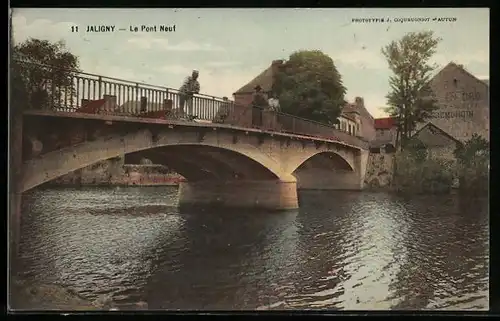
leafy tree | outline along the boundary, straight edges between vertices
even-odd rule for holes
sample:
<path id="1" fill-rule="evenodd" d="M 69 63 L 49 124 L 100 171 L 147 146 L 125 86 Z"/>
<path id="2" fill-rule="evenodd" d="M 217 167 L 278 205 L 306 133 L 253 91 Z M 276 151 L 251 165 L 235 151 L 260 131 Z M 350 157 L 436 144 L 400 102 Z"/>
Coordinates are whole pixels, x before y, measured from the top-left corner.
<path id="1" fill-rule="evenodd" d="M 467 192 L 469 196 L 488 192 L 489 160 L 489 142 L 481 136 L 474 134 L 469 140 L 455 149 L 454 154 L 458 162 L 458 170 L 460 185 L 460 190 Z"/>
<path id="2" fill-rule="evenodd" d="M 414 158 L 417 163 L 421 163 L 427 159 L 428 155 L 428 150 L 426 145 L 424 144 L 419 140 L 415 138 L 409 138 L 406 145 L 406 149 L 410 155 Z"/>
<path id="3" fill-rule="evenodd" d="M 46 40 L 42 40 L 30 38 L 24 42 L 16 45 L 12 47 L 11 78 L 12 84 L 11 95 L 14 108 L 26 108 L 45 109 L 53 107 L 60 107 L 65 104 L 69 104 L 72 99 L 76 104 L 75 90 L 75 85 L 73 82 L 73 72 L 79 71 L 79 64 L 78 57 L 68 51 L 63 41 L 52 43 Z"/>
<path id="4" fill-rule="evenodd" d="M 342 83 L 341 76 L 337 70 L 332 59 L 327 55 L 318 50 L 310 51 L 298 51 L 290 55 L 289 59 L 277 73 L 274 80 L 273 90 L 277 95 L 280 101 L 281 109 L 285 112 L 296 116 L 329 124 L 336 123 L 342 107 L 345 104 L 344 97 L 346 90 Z"/>
<path id="5" fill-rule="evenodd" d="M 431 72 L 437 67 L 431 65 L 429 61 L 435 52 L 438 45 L 441 39 L 434 37 L 433 31 L 426 31 L 422 32 L 413 32 L 407 34 L 397 41 L 393 41 L 382 49 L 382 53 L 387 60 L 389 67 L 393 74 L 389 79 L 391 90 L 386 97 L 389 107 L 384 110 L 396 119 L 396 123 L 398 127 L 396 145 L 401 136 L 401 147 L 403 148 L 411 134 L 415 129 L 416 125 L 430 118 L 433 111 L 437 109 L 436 101 L 429 86 Z"/>
<path id="6" fill-rule="evenodd" d="M 459 145 L 454 151 L 454 155 L 460 164 L 467 166 L 471 164 L 476 158 L 480 157 L 489 158 L 489 143 L 486 139 L 482 137 L 477 134 L 473 134 L 471 138 L 462 145 Z"/>

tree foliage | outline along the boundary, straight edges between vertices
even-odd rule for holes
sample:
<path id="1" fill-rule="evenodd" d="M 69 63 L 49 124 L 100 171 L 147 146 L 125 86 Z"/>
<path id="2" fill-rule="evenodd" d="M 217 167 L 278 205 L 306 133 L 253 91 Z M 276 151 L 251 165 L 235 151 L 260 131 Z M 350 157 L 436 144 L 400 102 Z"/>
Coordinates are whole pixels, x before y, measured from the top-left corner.
<path id="1" fill-rule="evenodd" d="M 74 72 L 79 71 L 79 64 L 78 57 L 71 53 L 62 41 L 52 43 L 46 40 L 42 40 L 30 38 L 24 42 L 13 46 L 12 51 L 11 72 L 11 97 L 15 108 L 26 108 L 45 109 L 59 105 L 63 94 L 67 103 L 72 97 L 76 103 L 75 90 L 72 74 Z"/>
<path id="2" fill-rule="evenodd" d="M 403 147 L 414 130 L 417 124 L 423 122 L 431 117 L 432 112 L 438 109 L 433 93 L 429 86 L 431 78 L 431 72 L 437 67 L 430 64 L 430 60 L 435 52 L 441 39 L 434 37 L 433 31 L 425 31 L 423 32 L 413 32 L 407 34 L 397 41 L 393 41 L 386 46 L 382 48 L 382 54 L 384 55 L 393 74 L 389 79 L 389 82 L 391 90 L 386 97 L 389 106 L 385 111 L 395 118 L 398 129 L 398 137 L 401 136 L 401 146 Z"/>
<path id="3" fill-rule="evenodd" d="M 471 138 L 462 145 L 459 146 L 455 149 L 454 154 L 458 162 L 458 171 L 460 182 L 460 190 L 466 192 L 470 197 L 482 193 L 487 194 L 488 190 L 489 170 L 489 143 L 486 139 L 474 133 Z"/>
<path id="4" fill-rule="evenodd" d="M 409 155 L 413 157 L 417 163 L 421 163 L 425 161 L 428 157 L 428 150 L 426 145 L 424 144 L 419 140 L 413 137 L 414 138 L 409 138 L 406 145 L 406 151 L 407 149 Z"/>
<path id="5" fill-rule="evenodd" d="M 345 104 L 344 97 L 346 90 L 342 83 L 341 76 L 335 66 L 333 61 L 329 56 L 318 50 L 310 51 L 298 51 L 290 55 L 289 59 L 276 74 L 273 86 L 273 90 L 277 95 L 280 101 L 281 108 L 284 112 L 304 118 L 330 124 L 336 123 L 342 107 Z"/>
<path id="6" fill-rule="evenodd" d="M 475 159 L 479 157 L 483 157 L 488 158 L 489 156 L 489 143 L 486 139 L 482 137 L 477 134 L 473 134 L 471 138 L 462 145 L 460 145 L 454 150 L 454 154 L 459 163 L 467 166 L 471 164 Z"/>

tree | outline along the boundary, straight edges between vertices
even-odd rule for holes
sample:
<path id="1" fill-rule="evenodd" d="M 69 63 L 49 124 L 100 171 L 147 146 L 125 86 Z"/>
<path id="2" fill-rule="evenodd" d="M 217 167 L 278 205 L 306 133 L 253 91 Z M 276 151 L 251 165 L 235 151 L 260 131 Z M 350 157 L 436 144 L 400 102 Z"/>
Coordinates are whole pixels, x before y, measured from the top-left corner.
<path id="1" fill-rule="evenodd" d="M 76 102 L 73 72 L 79 71 L 79 64 L 78 57 L 68 51 L 63 41 L 52 43 L 46 40 L 42 40 L 30 38 L 24 42 L 13 46 L 12 51 L 11 72 L 11 79 L 12 83 L 11 96 L 14 108 L 26 108 L 45 109 L 53 107 L 60 107 L 65 104 L 70 104 L 70 100 Z"/>
<path id="2" fill-rule="evenodd" d="M 389 67 L 393 74 L 389 79 L 389 82 L 391 90 L 386 97 L 389 107 L 384 110 L 394 118 L 398 127 L 396 144 L 398 145 L 398 137 L 401 137 L 401 147 L 404 148 L 405 144 L 418 123 L 423 122 L 432 117 L 432 112 L 438 109 L 435 98 L 429 86 L 431 72 L 437 67 L 430 64 L 429 60 L 434 54 L 441 39 L 435 37 L 432 31 L 408 33 L 398 41 L 393 41 L 382 49 L 382 53 L 387 60 Z"/>
<path id="3" fill-rule="evenodd" d="M 327 55 L 318 50 L 310 51 L 298 51 L 290 55 L 289 59 L 277 73 L 274 80 L 273 86 L 273 90 L 277 95 L 280 101 L 280 105 L 283 111 L 296 116 L 329 124 L 336 123 L 342 107 L 345 104 L 344 97 L 346 90 L 342 83 L 341 76 L 337 70 L 332 59 Z"/>
<path id="4" fill-rule="evenodd" d="M 460 145 L 455 149 L 454 154 L 458 162 L 458 172 L 460 185 L 460 189 L 467 192 L 470 196 L 488 192 L 489 160 L 489 142 L 484 138 L 474 133 L 473 136 L 462 145 Z"/>
<path id="5" fill-rule="evenodd" d="M 476 159 L 480 157 L 485 159 L 489 158 L 489 143 L 486 139 L 482 137 L 477 134 L 473 134 L 471 138 L 464 143 L 463 145 L 459 145 L 454 151 L 454 155 L 461 165 L 470 166 L 472 162 Z"/>

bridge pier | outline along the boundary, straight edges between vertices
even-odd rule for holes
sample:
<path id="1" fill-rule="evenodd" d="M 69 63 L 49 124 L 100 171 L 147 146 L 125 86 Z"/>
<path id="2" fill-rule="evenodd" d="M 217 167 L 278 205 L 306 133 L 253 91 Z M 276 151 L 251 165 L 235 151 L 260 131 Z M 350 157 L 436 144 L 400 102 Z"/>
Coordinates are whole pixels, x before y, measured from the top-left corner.
<path id="1" fill-rule="evenodd" d="M 298 209 L 297 184 L 293 181 L 288 182 L 277 180 L 255 180 L 251 181 L 247 180 L 236 180 L 234 181 L 211 181 L 181 182 L 179 188 L 179 207 L 213 207 L 236 208 L 277 210 Z"/>

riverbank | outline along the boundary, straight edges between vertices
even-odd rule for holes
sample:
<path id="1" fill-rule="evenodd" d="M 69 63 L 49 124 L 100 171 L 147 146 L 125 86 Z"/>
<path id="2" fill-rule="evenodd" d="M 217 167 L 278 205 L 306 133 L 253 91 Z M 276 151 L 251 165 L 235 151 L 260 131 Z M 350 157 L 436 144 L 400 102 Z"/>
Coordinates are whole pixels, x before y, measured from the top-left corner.
<path id="1" fill-rule="evenodd" d="M 66 186 L 70 187 L 81 186 L 178 186 L 184 179 L 181 175 L 170 171 L 163 166 L 151 164 L 141 165 L 119 164 L 114 164 L 111 159 L 65 175 L 47 184 L 53 186 Z"/>
<path id="2" fill-rule="evenodd" d="M 148 310 L 148 303 L 141 301 L 134 304 L 129 304 L 126 309 L 120 309 L 113 304 L 111 297 L 104 295 L 93 301 L 90 301 L 80 296 L 72 289 L 57 285 L 51 284 L 37 284 L 15 279 L 9 285 L 9 309 L 27 311 L 33 310 L 54 311 L 91 311 L 124 310 Z"/>
<path id="3" fill-rule="evenodd" d="M 14 278 L 9 285 L 9 308 L 13 310 L 76 310 L 80 311 L 99 310 L 106 309 L 105 305 L 97 302 L 92 302 L 78 296 L 75 292 L 58 285 L 44 284 L 36 284 Z"/>

